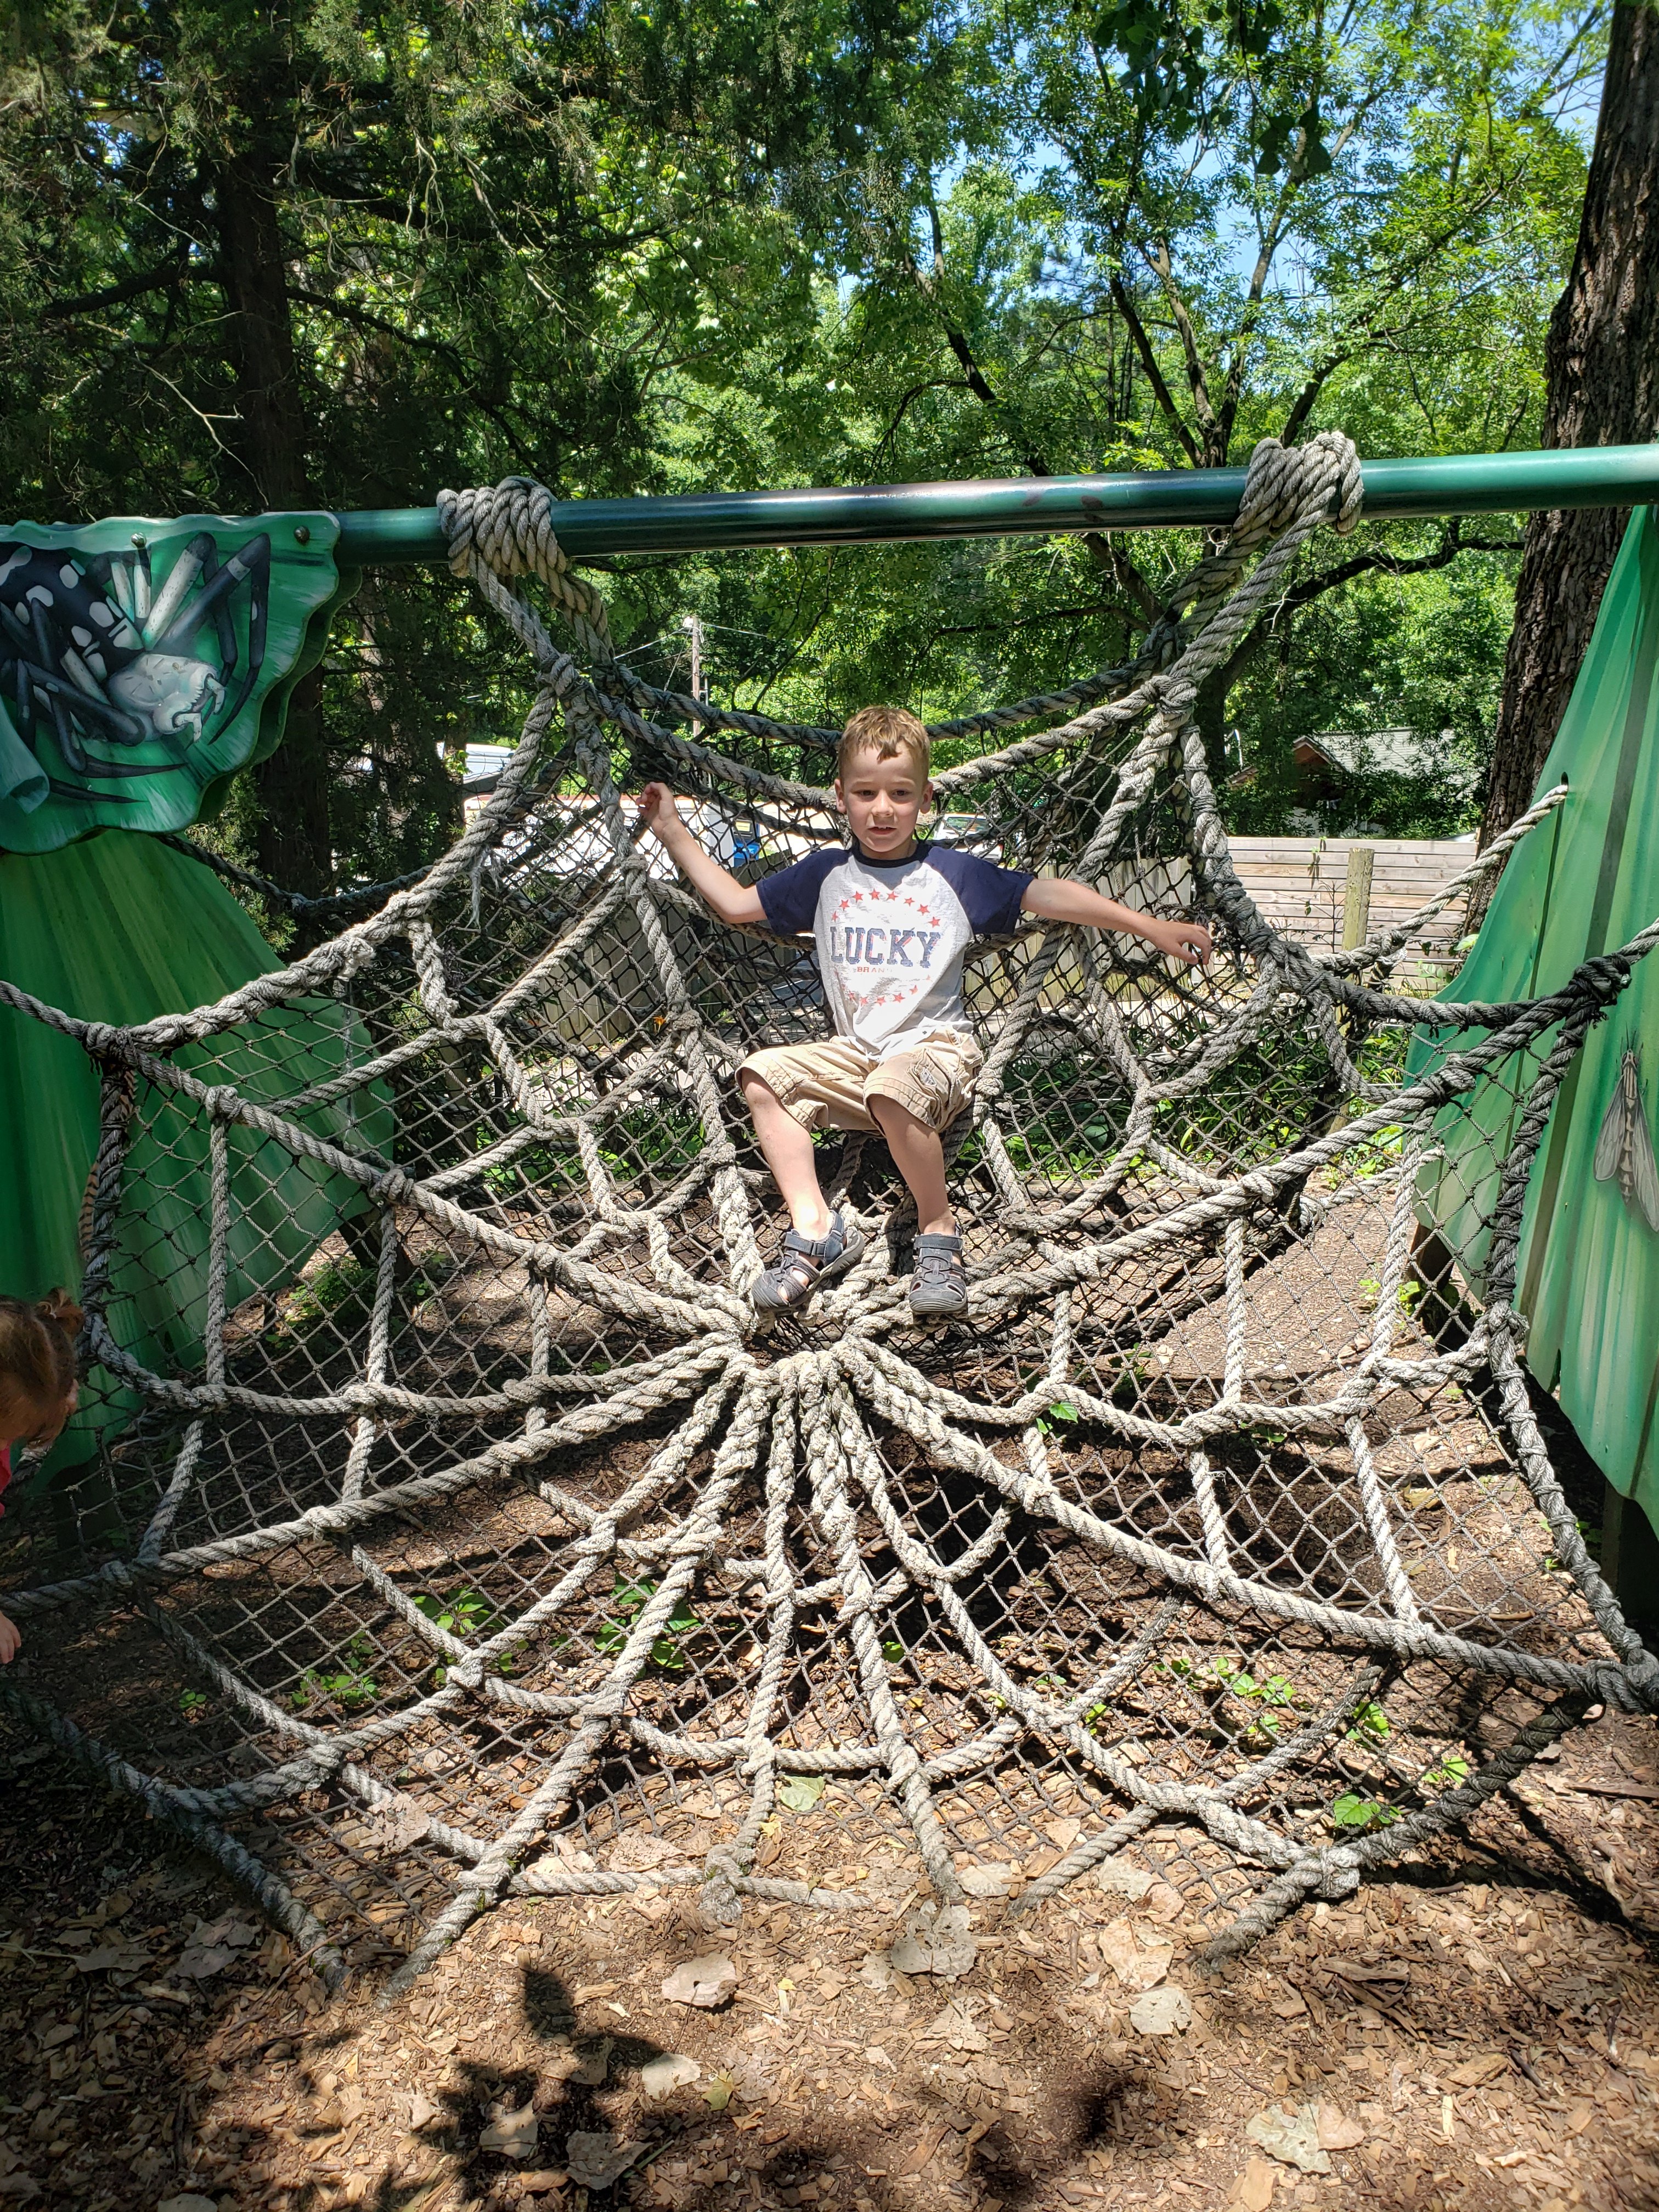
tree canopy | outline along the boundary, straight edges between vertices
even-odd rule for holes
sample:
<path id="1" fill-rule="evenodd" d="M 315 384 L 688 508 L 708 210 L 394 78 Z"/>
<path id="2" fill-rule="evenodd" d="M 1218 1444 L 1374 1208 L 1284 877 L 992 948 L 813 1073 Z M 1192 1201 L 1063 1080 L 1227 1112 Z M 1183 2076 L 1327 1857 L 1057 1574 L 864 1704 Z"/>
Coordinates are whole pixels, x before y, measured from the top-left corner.
<path id="1" fill-rule="evenodd" d="M 1257 438 L 1339 425 L 1370 453 L 1488 450 L 1537 438 L 1547 319 L 1571 254 L 1585 179 L 1583 116 L 1601 60 L 1604 9 L 1542 0 L 419 0 L 398 7 L 333 0 L 27 0 L 0 52 L 0 506 L 33 518 L 425 503 L 440 486 L 527 473 L 571 495 L 1240 462 Z M 636 668 L 669 674 L 689 610 L 703 617 L 716 696 L 831 720 L 878 696 L 939 713 L 1063 679 L 1131 646 L 1194 542 L 1144 533 L 611 563 L 613 628 Z M 1252 772 L 1230 799 L 1242 826 L 1269 826 L 1290 802 L 1289 743 L 1320 728 L 1447 727 L 1469 775 L 1426 782 L 1391 829 L 1444 831 L 1468 820 L 1494 721 L 1515 571 L 1514 530 L 1370 526 L 1306 570 L 1214 688 L 1204 720 L 1216 767 Z M 249 774 L 218 835 L 300 889 L 415 865 L 453 830 L 456 748 L 510 728 L 514 680 L 463 592 L 443 574 L 390 572 L 366 578 L 277 757 Z"/>

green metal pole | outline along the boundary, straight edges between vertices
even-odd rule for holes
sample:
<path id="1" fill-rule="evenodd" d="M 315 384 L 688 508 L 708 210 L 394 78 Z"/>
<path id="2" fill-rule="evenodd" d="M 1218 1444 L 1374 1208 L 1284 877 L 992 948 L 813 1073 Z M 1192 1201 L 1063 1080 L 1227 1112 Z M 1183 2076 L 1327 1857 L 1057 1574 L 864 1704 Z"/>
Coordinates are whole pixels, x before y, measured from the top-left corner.
<path id="1" fill-rule="evenodd" d="M 561 543 L 572 555 L 669 554 L 695 550 L 1224 524 L 1236 516 L 1246 479 L 1243 468 L 1130 474 L 555 502 L 552 520 Z M 1659 444 L 1374 462 L 1364 464 L 1365 513 L 1374 520 L 1516 512 L 1540 508 L 1638 505 L 1659 501 Z M 337 557 L 342 568 L 443 561 L 447 553 L 434 507 L 341 513 Z"/>

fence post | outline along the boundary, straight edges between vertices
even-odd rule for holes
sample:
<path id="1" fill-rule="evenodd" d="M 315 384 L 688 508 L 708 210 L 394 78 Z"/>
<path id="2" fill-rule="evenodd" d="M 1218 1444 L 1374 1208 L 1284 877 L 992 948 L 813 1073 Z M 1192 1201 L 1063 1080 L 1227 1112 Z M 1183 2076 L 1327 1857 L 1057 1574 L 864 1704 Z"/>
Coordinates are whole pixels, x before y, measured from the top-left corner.
<path id="1" fill-rule="evenodd" d="M 1354 846 L 1347 855 L 1344 898 L 1342 947 L 1344 951 L 1362 945 L 1367 938 L 1375 853 L 1370 846 Z"/>

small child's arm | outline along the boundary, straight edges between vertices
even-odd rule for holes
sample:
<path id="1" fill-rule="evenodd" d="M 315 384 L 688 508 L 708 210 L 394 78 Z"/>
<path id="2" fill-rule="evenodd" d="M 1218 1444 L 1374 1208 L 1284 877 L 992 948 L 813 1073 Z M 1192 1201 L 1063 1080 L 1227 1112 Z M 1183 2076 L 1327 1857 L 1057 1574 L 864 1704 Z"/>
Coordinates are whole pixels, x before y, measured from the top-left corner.
<path id="1" fill-rule="evenodd" d="M 681 873 L 723 922 L 734 926 L 764 922 L 765 916 L 757 890 L 742 884 L 709 854 L 678 813 L 677 799 L 662 782 L 653 782 L 647 786 L 638 802 L 641 823 L 657 839 Z"/>
<path id="2" fill-rule="evenodd" d="M 1212 955 L 1210 931 L 1199 923 L 1151 916 L 1104 896 L 1081 883 L 1064 878 L 1036 878 L 1028 885 L 1021 901 L 1022 910 L 1042 918 L 1138 935 L 1165 954 L 1192 964 L 1205 965 Z"/>

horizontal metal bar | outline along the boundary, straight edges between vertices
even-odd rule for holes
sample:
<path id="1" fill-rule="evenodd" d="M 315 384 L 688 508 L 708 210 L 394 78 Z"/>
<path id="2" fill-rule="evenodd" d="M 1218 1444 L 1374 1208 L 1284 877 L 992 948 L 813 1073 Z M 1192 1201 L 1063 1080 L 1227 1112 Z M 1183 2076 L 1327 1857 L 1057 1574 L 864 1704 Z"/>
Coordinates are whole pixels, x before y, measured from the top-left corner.
<path id="1" fill-rule="evenodd" d="M 551 518 L 560 542 L 573 556 L 657 555 L 770 546 L 873 543 L 978 536 L 1224 525 L 1237 516 L 1247 476 L 1243 468 L 696 495 L 668 497 L 554 501 Z M 1659 443 L 1513 453 L 1366 461 L 1363 465 L 1365 514 L 1373 519 L 1403 519 L 1659 502 Z M 342 568 L 446 561 L 447 550 L 436 507 L 339 512 L 336 559 Z"/>
<path id="2" fill-rule="evenodd" d="M 1224 524 L 1236 516 L 1246 479 L 1243 469 L 1108 475 L 554 502 L 553 524 L 561 543 L 572 555 L 661 554 L 761 546 L 887 542 L 969 536 Z M 1374 519 L 1516 512 L 1536 508 L 1634 505 L 1659 500 L 1659 444 L 1364 462 L 1364 511 Z M 343 567 L 443 560 L 446 551 L 435 508 L 342 512 L 337 558 Z"/>

